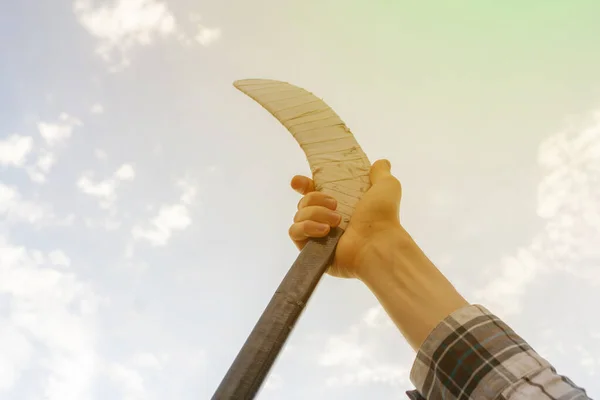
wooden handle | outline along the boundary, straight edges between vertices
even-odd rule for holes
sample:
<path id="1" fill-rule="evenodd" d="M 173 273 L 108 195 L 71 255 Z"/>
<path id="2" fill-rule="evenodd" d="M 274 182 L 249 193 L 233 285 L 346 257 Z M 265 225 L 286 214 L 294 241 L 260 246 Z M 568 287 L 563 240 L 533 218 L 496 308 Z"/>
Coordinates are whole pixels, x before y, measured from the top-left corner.
<path id="1" fill-rule="evenodd" d="M 332 261 L 337 243 L 343 232 L 342 228 L 334 228 L 326 238 L 310 240 L 306 245 L 284 278 L 241 349 L 211 400 L 246 400 L 253 399 L 260 388 L 270 369 L 286 341 L 297 320 L 326 269 Z"/>

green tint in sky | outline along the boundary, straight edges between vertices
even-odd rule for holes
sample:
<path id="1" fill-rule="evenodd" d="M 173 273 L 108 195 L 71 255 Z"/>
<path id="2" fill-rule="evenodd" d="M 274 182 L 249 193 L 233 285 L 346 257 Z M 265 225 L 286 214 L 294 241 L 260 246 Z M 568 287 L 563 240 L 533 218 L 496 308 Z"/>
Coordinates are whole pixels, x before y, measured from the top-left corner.
<path id="1" fill-rule="evenodd" d="M 209 399 L 298 251 L 286 235 L 300 197 L 287 186 L 293 175 L 311 173 L 302 152 L 289 133 L 270 114 L 231 86 L 233 81 L 252 77 L 288 81 L 321 96 L 346 122 L 371 160 L 388 157 L 403 186 L 401 221 L 430 258 L 471 302 L 481 303 L 500 316 L 566 375 L 598 397 L 600 365 L 600 324 L 594 308 L 600 301 L 600 233 L 600 122 L 580 123 L 597 110 L 600 100 L 600 0 L 491 1 L 323 0 L 22 0 L 0 2 L 0 51 L 9 62 L 0 63 L 0 144 L 7 150 L 0 154 L 0 268 L 8 278 L 0 286 L 0 351 L 0 398 L 97 399 Z M 411 386 L 407 375 L 415 355 L 361 282 L 325 277 L 300 320 L 259 399 L 399 399 Z M 567 135 L 561 134 L 570 119 L 576 127 Z M 51 134 L 61 136 L 60 144 L 51 147 Z"/>
<path id="2" fill-rule="evenodd" d="M 438 137 L 423 141 L 427 147 L 434 141 L 447 146 L 470 147 L 472 143 L 493 143 L 499 153 L 519 151 L 508 138 L 519 139 L 522 150 L 530 152 L 556 123 L 549 116 L 580 111 L 598 94 L 598 87 L 589 83 L 598 81 L 597 67 L 600 61 L 600 24 L 596 21 L 600 11 L 600 1 L 529 1 L 525 2 L 459 1 L 433 1 L 419 2 L 397 1 L 376 1 L 370 2 L 326 0 L 317 2 L 309 1 L 290 6 L 287 13 L 305 53 L 300 65 L 332 79 L 345 79 L 354 99 L 367 98 L 367 103 L 377 105 L 381 111 L 378 121 L 364 122 L 378 129 L 388 129 L 392 126 L 411 131 L 438 132 Z M 451 132 L 452 141 L 445 139 L 443 132 Z M 350 125 L 355 129 L 360 120 Z"/>

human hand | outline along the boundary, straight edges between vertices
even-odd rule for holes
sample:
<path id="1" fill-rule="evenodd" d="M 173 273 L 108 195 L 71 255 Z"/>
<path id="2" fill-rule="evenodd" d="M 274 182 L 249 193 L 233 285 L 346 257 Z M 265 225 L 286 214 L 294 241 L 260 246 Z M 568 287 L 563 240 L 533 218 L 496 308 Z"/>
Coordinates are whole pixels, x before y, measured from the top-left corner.
<path id="1" fill-rule="evenodd" d="M 349 278 L 353 277 L 360 278 L 361 272 L 366 268 L 373 267 L 369 263 L 370 256 L 382 248 L 381 243 L 393 238 L 397 241 L 398 233 L 404 232 L 399 222 L 399 210 L 401 195 L 401 184 L 391 173 L 391 166 L 388 160 L 379 160 L 372 165 L 370 172 L 371 187 L 358 203 L 345 232 L 338 243 L 334 260 L 327 272 L 333 276 Z M 291 182 L 292 188 L 304 196 L 298 204 L 298 210 L 294 217 L 294 221 L 289 230 L 289 236 L 301 250 L 310 238 L 317 238 L 326 236 L 332 227 L 338 226 L 342 216 L 335 211 L 338 201 L 323 193 L 315 191 L 313 180 L 305 176 L 295 176 Z"/>

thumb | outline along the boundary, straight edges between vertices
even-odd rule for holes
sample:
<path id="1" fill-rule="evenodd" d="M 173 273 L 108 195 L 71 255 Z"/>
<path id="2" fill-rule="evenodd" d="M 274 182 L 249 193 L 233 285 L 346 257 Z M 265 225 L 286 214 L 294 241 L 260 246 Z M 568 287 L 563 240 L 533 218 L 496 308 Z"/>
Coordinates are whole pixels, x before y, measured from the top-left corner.
<path id="1" fill-rule="evenodd" d="M 373 185 L 384 178 L 391 176 L 391 164 L 387 159 L 382 159 L 375 162 L 372 166 L 370 170 L 370 176 L 371 184 Z"/>

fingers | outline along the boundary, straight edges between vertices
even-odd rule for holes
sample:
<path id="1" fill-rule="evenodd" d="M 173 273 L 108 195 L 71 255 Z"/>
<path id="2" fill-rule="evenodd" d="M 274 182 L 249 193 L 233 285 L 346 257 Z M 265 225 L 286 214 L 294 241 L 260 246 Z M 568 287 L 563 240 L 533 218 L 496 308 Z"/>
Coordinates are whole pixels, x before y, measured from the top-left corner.
<path id="1" fill-rule="evenodd" d="M 339 225 L 342 218 L 335 210 L 337 207 L 337 201 L 332 197 L 323 193 L 309 190 L 314 190 L 314 184 L 309 178 L 298 176 L 292 180 L 292 187 L 302 193 L 307 193 L 298 204 L 298 210 L 294 218 L 294 222 L 289 230 L 289 235 L 292 240 L 295 241 L 299 248 L 302 248 L 308 238 L 317 238 L 326 236 L 330 231 L 331 228 Z"/>
<path id="2" fill-rule="evenodd" d="M 295 223 L 306 221 L 312 221 L 329 225 L 330 226 L 338 226 L 341 221 L 341 215 L 336 212 L 321 206 L 309 206 L 299 210 L 296 214 L 294 218 Z"/>
<path id="3" fill-rule="evenodd" d="M 376 183 L 380 190 L 385 190 L 389 196 L 396 198 L 399 202 L 402 192 L 402 188 L 399 180 L 391 174 L 391 163 L 387 160 L 383 159 L 375 162 L 372 166 L 370 172 L 370 178 L 372 185 L 376 185 Z"/>
<path id="4" fill-rule="evenodd" d="M 387 177 L 391 177 L 391 163 L 387 160 L 383 159 L 375 162 L 372 166 L 370 170 L 370 179 L 372 184 L 376 184 L 379 181 Z"/>
<path id="5" fill-rule="evenodd" d="M 334 211 L 337 207 L 337 203 L 336 199 L 330 196 L 320 192 L 316 192 L 311 192 L 301 198 L 297 206 L 298 210 L 310 206 L 322 206 Z"/>
<path id="6" fill-rule="evenodd" d="M 340 223 L 342 218 L 340 214 L 329 208 L 319 205 L 310 205 L 299 209 L 294 218 L 294 222 L 289 230 L 289 234 L 292 240 L 297 242 L 305 240 L 308 238 L 317 238 L 326 236 L 332 227 L 337 227 Z"/>
<path id="7" fill-rule="evenodd" d="M 315 221 L 306 220 L 298 223 L 294 223 L 289 230 L 289 235 L 292 240 L 298 243 L 303 241 L 309 238 L 317 238 L 326 236 L 330 230 L 330 226 L 326 224 L 319 223 Z"/>
<path id="8" fill-rule="evenodd" d="M 315 189 L 314 185 L 314 181 L 306 176 L 297 175 L 293 177 L 291 183 L 291 187 L 296 191 L 303 195 L 307 194 L 314 191 Z"/>

